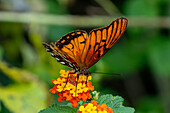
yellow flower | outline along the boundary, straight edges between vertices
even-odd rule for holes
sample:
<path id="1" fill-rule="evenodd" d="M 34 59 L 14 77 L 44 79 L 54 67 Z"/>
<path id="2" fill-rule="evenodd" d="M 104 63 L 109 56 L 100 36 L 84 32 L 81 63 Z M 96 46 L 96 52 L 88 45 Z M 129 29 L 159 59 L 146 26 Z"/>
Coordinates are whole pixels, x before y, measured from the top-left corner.
<path id="1" fill-rule="evenodd" d="M 92 78 L 92 76 L 88 76 L 88 80 L 91 80 Z"/>
<path id="2" fill-rule="evenodd" d="M 57 85 L 57 89 L 55 89 L 59 92 L 61 92 L 63 89 L 65 85 L 66 84 L 60 84 L 62 85 Z"/>
<path id="3" fill-rule="evenodd" d="M 65 81 L 65 79 L 63 78 L 57 78 L 57 80 L 53 81 L 54 84 L 57 85 L 55 84 L 60 84 L 60 83 Z"/>
<path id="4" fill-rule="evenodd" d="M 65 72 L 65 70 L 60 70 L 60 72 L 58 72 L 62 75 L 59 76 L 64 77 L 68 77 L 69 71 Z"/>
<path id="5" fill-rule="evenodd" d="M 91 76 L 88 76 L 88 79 L 87 76 L 83 75 L 79 75 L 79 79 L 77 83 L 77 74 L 69 74 L 74 72 L 73 71 L 69 71 L 65 72 L 65 70 L 60 70 L 59 74 L 60 73 L 61 74 L 57 79 L 53 79 L 52 82 L 53 84 L 54 82 L 54 87 L 49 90 L 52 94 L 53 94 L 57 93 L 59 97 L 58 100 L 59 102 L 63 102 L 61 101 L 64 100 L 71 102 L 73 107 L 77 107 L 78 105 L 77 101 L 78 102 L 79 102 L 81 98 L 84 101 L 91 98 L 93 96 L 91 95 L 90 95 L 89 91 L 93 91 L 94 90 L 94 86 L 92 86 L 91 81 L 88 80 L 91 80 Z M 93 112 L 96 113 L 98 112 Z M 77 85 L 77 89 L 76 87 Z"/>
<path id="6" fill-rule="evenodd" d="M 78 113 L 113 113 L 113 110 L 111 108 L 107 107 L 107 105 L 106 104 L 98 105 L 97 106 L 97 101 L 93 100 L 93 101 L 90 102 L 92 103 L 87 103 L 82 106 L 79 107 L 79 109 Z"/>

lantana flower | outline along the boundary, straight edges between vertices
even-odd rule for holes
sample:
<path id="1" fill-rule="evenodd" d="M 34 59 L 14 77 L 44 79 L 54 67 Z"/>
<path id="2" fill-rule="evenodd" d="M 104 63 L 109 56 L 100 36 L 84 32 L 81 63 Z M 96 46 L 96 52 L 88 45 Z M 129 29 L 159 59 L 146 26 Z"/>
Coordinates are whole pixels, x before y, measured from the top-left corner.
<path id="1" fill-rule="evenodd" d="M 87 76 L 83 75 L 79 75 L 79 78 L 77 82 L 77 74 L 69 74 L 73 72 L 71 71 L 64 72 L 66 71 L 64 70 L 62 70 L 58 73 L 62 74 L 56 79 L 53 79 L 52 82 L 54 85 L 54 87 L 49 90 L 52 94 L 53 94 L 57 93 L 59 97 L 58 100 L 60 102 L 62 102 L 64 100 L 68 101 L 73 104 L 72 105 L 73 107 L 77 107 L 78 105 L 78 103 L 76 103 L 81 101 L 79 100 L 83 100 L 84 101 L 91 98 L 92 96 L 89 92 L 94 90 L 94 86 L 92 86 L 92 84 L 90 80 L 93 78 L 90 76 L 89 75 L 87 79 Z"/>
<path id="2" fill-rule="evenodd" d="M 93 100 L 93 101 L 90 102 L 92 103 L 87 103 L 82 106 L 79 107 L 79 109 L 78 113 L 113 113 L 113 110 L 105 104 L 100 104 L 102 105 L 97 104 L 97 101 Z"/>

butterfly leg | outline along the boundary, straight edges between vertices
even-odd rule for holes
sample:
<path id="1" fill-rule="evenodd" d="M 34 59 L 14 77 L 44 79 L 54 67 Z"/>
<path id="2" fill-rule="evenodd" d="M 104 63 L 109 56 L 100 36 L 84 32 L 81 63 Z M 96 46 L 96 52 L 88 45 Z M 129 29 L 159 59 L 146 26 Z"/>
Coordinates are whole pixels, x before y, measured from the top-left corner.
<path id="1" fill-rule="evenodd" d="M 68 82 L 69 76 L 71 74 L 75 74 L 75 72 L 69 72 L 68 76 L 67 77 L 66 83 L 63 88 L 63 91 L 66 86 Z"/>
<path id="2" fill-rule="evenodd" d="M 85 83 L 87 87 L 87 85 L 88 75 L 87 77 L 86 75 L 86 82 Z"/>
<path id="3" fill-rule="evenodd" d="M 66 83 L 63 88 L 63 92 L 64 90 L 64 89 L 66 86 L 68 81 L 69 75 L 69 73 L 67 77 Z"/>
<path id="4" fill-rule="evenodd" d="M 77 95 L 77 86 L 79 78 L 79 74 L 77 74 L 77 78 L 76 85 L 75 95 Z"/>

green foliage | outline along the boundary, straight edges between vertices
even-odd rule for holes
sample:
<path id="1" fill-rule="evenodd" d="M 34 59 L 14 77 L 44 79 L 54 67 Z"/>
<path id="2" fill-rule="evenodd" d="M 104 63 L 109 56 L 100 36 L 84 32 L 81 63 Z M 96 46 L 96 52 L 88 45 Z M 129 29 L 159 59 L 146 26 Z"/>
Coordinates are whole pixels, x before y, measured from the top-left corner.
<path id="1" fill-rule="evenodd" d="M 151 66 L 151 70 L 152 68 L 153 73 L 155 73 L 155 75 L 164 76 L 170 76 L 170 51 L 169 52 L 170 48 L 170 40 L 165 40 L 165 39 L 166 38 L 162 37 L 163 39 L 159 40 L 155 40 L 151 45 L 151 47 L 148 52 L 149 56 L 149 59 L 150 63 L 149 63 Z"/>
<path id="2" fill-rule="evenodd" d="M 28 84 L 16 85 L 9 86 L 5 88 L 0 87 L 0 91 L 1 95 L 0 99 L 8 109 L 13 112 L 19 113 L 21 112 L 28 113 L 32 112 L 33 113 L 38 111 L 46 106 L 45 99 L 46 101 L 46 97 L 44 88 L 39 85 L 41 84 L 37 84 L 33 83 L 32 84 Z"/>
<path id="3" fill-rule="evenodd" d="M 24 70 L 16 68 L 9 68 L 6 64 L 1 62 L 0 65 L 0 71 L 2 72 L 12 80 L 14 81 L 14 83 L 7 86 L 6 87 L 0 86 L 0 99 L 7 108 L 11 111 L 17 113 L 22 113 L 20 112 L 28 113 L 32 112 L 33 113 L 37 112 L 41 109 L 45 107 L 46 107 L 46 102 L 47 96 L 46 94 L 48 90 L 47 89 L 44 83 L 40 82 L 37 82 L 37 78 L 32 74 Z"/>
<path id="4" fill-rule="evenodd" d="M 2 109 L 1 105 L 1 101 L 0 103 L 0 113 Z"/>
<path id="5" fill-rule="evenodd" d="M 159 11 L 158 7 L 157 9 L 157 5 L 159 2 L 159 0 L 155 0 L 155 2 L 154 2 L 151 0 L 127 0 L 125 5 L 124 8 L 125 11 L 124 12 L 129 15 L 133 15 L 136 16 L 140 15 L 145 16 L 153 16 L 158 15 Z"/>
<path id="6" fill-rule="evenodd" d="M 103 103 L 107 104 L 107 106 L 112 108 L 113 112 L 114 113 L 134 113 L 135 109 L 134 111 L 134 108 L 128 107 L 124 107 L 123 104 L 124 99 L 122 97 L 118 96 L 113 96 L 110 94 L 106 94 L 108 95 L 104 95 L 102 96 L 97 100 L 99 104 L 103 104 Z"/>
<path id="7" fill-rule="evenodd" d="M 112 108 L 113 112 L 114 113 L 134 113 L 135 109 L 134 111 L 134 108 L 128 107 L 123 106 L 123 102 L 124 100 L 122 97 L 118 96 L 113 96 L 110 94 L 106 94 L 108 95 L 103 95 L 100 97 L 99 98 L 97 101 L 98 103 L 96 104 L 105 104 L 109 107 Z M 68 105 L 62 105 L 54 104 L 45 109 L 40 111 L 39 113 L 49 113 L 51 112 L 56 113 L 77 113 L 78 108 L 69 107 Z M 80 106 L 84 104 L 85 103 L 81 103 L 81 105 Z"/>
<path id="8" fill-rule="evenodd" d="M 66 5 L 67 5 L 65 2 L 65 0 L 56 0 L 58 1 L 54 0 L 49 0 L 51 1 L 46 1 L 48 5 L 47 4 L 48 10 L 49 13 L 58 14 L 67 14 L 68 12 Z M 64 2 L 63 3 L 63 1 L 64 1 Z"/>
<path id="9" fill-rule="evenodd" d="M 164 112 L 162 108 L 162 107 L 161 103 L 160 105 L 161 101 L 158 97 L 151 96 L 149 97 L 145 97 L 139 100 L 139 101 L 136 106 L 136 113 L 164 113 Z"/>
<path id="10" fill-rule="evenodd" d="M 107 56 L 104 56 L 105 63 L 105 67 L 108 72 L 119 73 L 121 73 L 125 75 L 128 73 L 130 73 L 140 68 L 142 62 L 143 52 L 143 47 L 142 49 L 141 45 L 137 45 L 134 43 L 128 42 L 130 43 L 127 43 L 121 46 L 122 47 L 118 47 L 115 49 L 109 51 L 111 52 L 105 55 Z M 135 48 L 138 47 L 138 50 L 134 50 L 134 48 Z"/>
<path id="11" fill-rule="evenodd" d="M 113 97 L 112 95 L 109 94 L 101 96 L 98 100 L 99 104 L 105 103 L 110 107 L 118 107 L 122 106 L 123 101 L 124 101 L 122 97 L 118 96 Z"/>
<path id="12" fill-rule="evenodd" d="M 56 105 L 58 104 L 54 104 L 45 109 L 40 111 L 39 113 L 76 113 L 76 110 L 75 109 L 65 105 L 66 106 Z"/>
<path id="13" fill-rule="evenodd" d="M 3 52 L 4 52 L 2 47 L 0 45 L 0 62 L 2 60 Z"/>

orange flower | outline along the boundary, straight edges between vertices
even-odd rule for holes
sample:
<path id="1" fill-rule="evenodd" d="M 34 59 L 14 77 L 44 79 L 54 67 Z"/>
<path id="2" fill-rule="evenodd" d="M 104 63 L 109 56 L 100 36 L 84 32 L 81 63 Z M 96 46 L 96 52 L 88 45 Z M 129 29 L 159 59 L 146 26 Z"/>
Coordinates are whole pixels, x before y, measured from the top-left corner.
<path id="1" fill-rule="evenodd" d="M 78 113 L 113 113 L 113 111 L 109 106 L 108 108 L 106 104 L 98 105 L 97 106 L 97 101 L 93 100 L 93 101 L 90 102 L 92 103 L 87 103 L 82 106 L 79 107 L 79 109 Z"/>
<path id="2" fill-rule="evenodd" d="M 87 76 L 83 75 L 79 75 L 79 79 L 77 82 L 77 74 L 68 74 L 72 71 L 69 71 L 65 72 L 65 70 L 61 70 L 60 73 L 61 74 L 57 79 L 53 79 L 52 82 L 54 85 L 54 87 L 49 90 L 52 94 L 53 94 L 57 93 L 59 97 L 58 100 L 59 102 L 63 102 L 61 101 L 64 100 L 71 102 L 73 107 L 77 107 L 78 105 L 77 101 L 78 102 L 80 102 L 81 98 L 84 101 L 91 98 L 92 96 L 89 92 L 94 90 L 94 85 L 93 87 L 91 81 L 88 81 L 92 79 L 91 75 L 90 77 L 89 75 L 87 79 Z"/>

